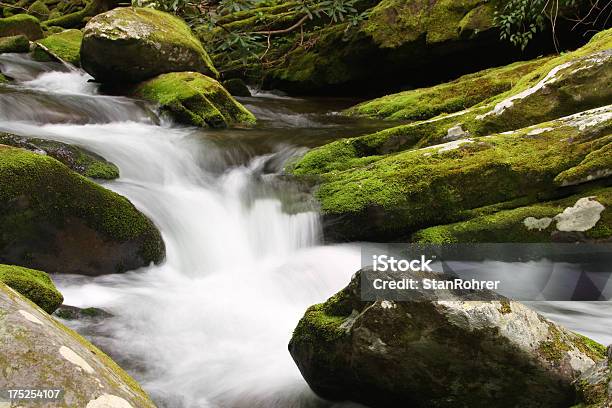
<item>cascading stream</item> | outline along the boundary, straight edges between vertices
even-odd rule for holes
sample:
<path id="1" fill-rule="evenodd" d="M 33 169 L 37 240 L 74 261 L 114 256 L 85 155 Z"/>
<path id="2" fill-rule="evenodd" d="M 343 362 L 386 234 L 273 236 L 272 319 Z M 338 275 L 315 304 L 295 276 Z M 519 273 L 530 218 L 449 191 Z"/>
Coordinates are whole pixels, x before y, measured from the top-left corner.
<path id="1" fill-rule="evenodd" d="M 303 196 L 274 181 L 273 172 L 278 172 L 283 161 L 296 149 L 286 140 L 275 140 L 273 124 L 264 124 L 264 142 L 248 140 L 252 133 L 241 131 L 210 132 L 176 126 L 161 120 L 142 103 L 125 98 L 99 95 L 86 74 L 53 64 L 34 63 L 25 57 L 0 56 L 2 71 L 18 79 L 18 85 L 0 89 L 0 130 L 76 144 L 88 148 L 118 165 L 122 177 L 104 185 L 126 196 L 158 225 L 167 247 L 167 259 L 163 265 L 122 274 L 95 278 L 63 275 L 53 276 L 69 305 L 102 307 L 115 316 L 97 324 L 75 327 L 88 335 L 134 375 L 161 407 L 305 407 L 355 406 L 322 402 L 310 391 L 286 349 L 292 331 L 308 305 L 322 301 L 344 286 L 360 264 L 358 246 L 319 246 L 320 225 L 316 211 L 289 213 L 283 208 L 303 203 Z M 277 128 L 318 126 L 311 116 L 285 114 Z M 588 334 L 601 320 L 578 317 L 563 322 Z M 275 99 L 272 107 L 264 107 L 261 112 L 272 121 L 280 99 Z M 591 315 L 590 304 L 574 304 L 577 314 Z M 257 101 L 250 100 L 251 108 L 257 110 Z M 549 305 L 552 316 L 560 310 Z"/>

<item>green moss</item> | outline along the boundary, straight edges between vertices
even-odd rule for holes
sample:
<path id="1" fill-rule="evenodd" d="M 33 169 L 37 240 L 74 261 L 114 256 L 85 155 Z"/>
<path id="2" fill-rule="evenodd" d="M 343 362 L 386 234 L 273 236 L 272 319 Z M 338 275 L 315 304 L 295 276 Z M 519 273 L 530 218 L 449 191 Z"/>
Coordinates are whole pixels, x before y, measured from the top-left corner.
<path id="1" fill-rule="evenodd" d="M 42 21 L 46 20 L 49 17 L 50 11 L 46 4 L 42 0 L 37 0 L 31 4 L 27 9 L 27 13 L 37 18 Z"/>
<path id="2" fill-rule="evenodd" d="M 0 38 L 0 53 L 24 53 L 29 51 L 30 44 L 28 38 L 23 35 L 16 35 L 18 36 L 4 37 Z"/>
<path id="3" fill-rule="evenodd" d="M 576 337 L 574 340 L 574 345 L 582 352 L 588 356 L 595 361 L 603 360 L 606 356 L 606 347 L 603 345 L 585 336 L 575 333 Z"/>
<path id="4" fill-rule="evenodd" d="M 40 59 L 40 50 L 44 54 L 46 54 L 47 50 L 54 56 L 73 65 L 78 66 L 80 65 L 80 49 L 83 36 L 82 31 L 75 29 L 70 29 L 49 36 L 36 42 L 38 44 L 43 46 L 45 48 L 38 48 L 39 51 L 34 54 L 35 59 Z M 39 54 L 38 58 L 35 57 Z"/>
<path id="5" fill-rule="evenodd" d="M 0 144 L 22 148 L 32 151 L 42 150 L 48 155 L 56 159 L 78 173 L 90 178 L 99 179 L 111 180 L 119 177 L 119 170 L 116 165 L 107 161 L 102 157 L 81 147 L 65 144 L 60 142 L 43 139 L 23 137 L 15 135 L 0 132 Z"/>
<path id="6" fill-rule="evenodd" d="M 63 302 L 63 297 L 46 273 L 36 270 L 10 265 L 0 265 L 0 281 L 4 283 L 29 299 L 49 314 L 53 313 Z"/>
<path id="7" fill-rule="evenodd" d="M 0 235 L 0 253 L 5 253 L 16 244 L 21 245 L 25 242 L 36 242 L 51 225 L 59 229 L 70 220 L 80 220 L 107 240 L 118 242 L 131 242 L 144 263 L 159 262 L 164 258 L 164 244 L 158 231 L 149 219 L 142 214 L 125 198 L 92 182 L 88 179 L 72 171 L 55 159 L 19 149 L 0 146 L 0 202 L 3 203 L 0 213 L 0 223 L 2 231 Z M 23 262 L 28 262 L 27 253 L 22 251 Z"/>
<path id="8" fill-rule="evenodd" d="M 7 83 L 9 82 L 7 78 L 2 74 L 0 72 L 0 84 Z"/>
<path id="9" fill-rule="evenodd" d="M 366 102 L 349 109 L 345 113 L 351 116 L 362 116 L 374 118 L 397 120 L 419 120 L 428 119 L 444 113 L 451 113 L 466 109 L 503 92 L 510 90 L 520 78 L 547 62 L 550 58 L 541 58 L 533 61 L 519 62 L 504 67 L 490 69 L 467 75 L 453 81 L 432 87 L 407 91 Z"/>
<path id="10" fill-rule="evenodd" d="M 250 125 L 255 123 L 255 117 L 238 102 L 215 80 L 198 73 L 190 72 L 163 74 L 138 86 L 135 94 L 139 97 L 160 104 L 163 110 L 170 112 L 176 119 L 182 122 L 199 126 L 208 126 L 216 128 L 237 124 Z"/>
<path id="11" fill-rule="evenodd" d="M 35 40 L 42 37 L 42 31 L 39 20 L 33 16 L 25 14 L 19 14 L 6 18 L 0 19 L 0 37 L 14 36 L 23 34 L 31 40 Z"/>
<path id="12" fill-rule="evenodd" d="M 72 12 L 66 12 L 70 10 L 63 10 L 59 16 L 52 16 L 51 14 L 49 19 L 42 24 L 46 28 L 57 26 L 65 28 L 73 28 L 85 25 L 85 19 L 95 15 L 99 12 L 104 9 L 104 0 L 89 0 L 85 2 L 85 6 L 79 10 Z"/>
<path id="13" fill-rule="evenodd" d="M 572 349 L 567 342 L 562 340 L 562 335 L 558 328 L 553 324 L 549 322 L 549 340 L 540 343 L 538 350 L 541 356 L 553 363 L 559 363 L 566 353 Z"/>

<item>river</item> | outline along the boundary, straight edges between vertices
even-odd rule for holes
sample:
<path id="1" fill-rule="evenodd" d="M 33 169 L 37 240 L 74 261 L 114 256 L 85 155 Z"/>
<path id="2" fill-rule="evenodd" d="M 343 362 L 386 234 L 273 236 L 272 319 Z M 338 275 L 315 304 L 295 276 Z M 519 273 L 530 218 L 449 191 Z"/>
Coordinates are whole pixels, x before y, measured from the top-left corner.
<path id="1" fill-rule="evenodd" d="M 208 130 L 179 126 L 158 115 L 150 105 L 121 96 L 103 96 L 87 74 L 55 63 L 39 63 L 19 54 L 0 54 L 1 71 L 17 80 L 16 84 L 0 88 L 0 130 L 75 144 L 99 154 L 119 166 L 121 177 L 103 185 L 127 197 L 160 228 L 168 251 L 165 263 L 122 274 L 97 277 L 58 275 L 52 276 L 68 305 L 103 308 L 114 315 L 101 321 L 66 322 L 102 348 L 139 381 L 160 407 L 184 408 L 203 407 L 356 407 L 352 404 L 330 403 L 318 399 L 309 389 L 286 349 L 293 329 L 308 306 L 322 301 L 346 285 L 361 263 L 358 244 L 322 245 L 319 215 L 310 197 L 279 176 L 286 160 L 306 149 L 343 136 L 353 136 L 380 128 L 380 123 L 343 118 L 332 113 L 352 103 L 341 99 L 297 99 L 266 93 L 239 99 L 260 119 L 256 129 Z M 541 312 L 571 328 L 607 344 L 612 338 L 606 327 L 612 314 L 610 303 L 534 303 Z"/>

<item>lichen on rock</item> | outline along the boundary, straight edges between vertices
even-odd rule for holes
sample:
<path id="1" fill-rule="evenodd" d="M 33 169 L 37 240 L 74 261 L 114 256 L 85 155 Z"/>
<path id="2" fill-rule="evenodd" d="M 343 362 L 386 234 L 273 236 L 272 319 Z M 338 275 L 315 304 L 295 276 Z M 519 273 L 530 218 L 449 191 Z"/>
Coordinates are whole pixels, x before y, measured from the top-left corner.
<path id="1" fill-rule="evenodd" d="M 88 22 L 83 32 L 84 36 L 81 49 L 81 62 L 84 69 L 100 82 L 138 82 L 152 78 L 163 73 L 183 71 L 194 71 L 217 78 L 218 74 L 201 43 L 192 33 L 189 27 L 176 16 L 149 8 L 117 8 L 108 12 L 97 15 Z"/>

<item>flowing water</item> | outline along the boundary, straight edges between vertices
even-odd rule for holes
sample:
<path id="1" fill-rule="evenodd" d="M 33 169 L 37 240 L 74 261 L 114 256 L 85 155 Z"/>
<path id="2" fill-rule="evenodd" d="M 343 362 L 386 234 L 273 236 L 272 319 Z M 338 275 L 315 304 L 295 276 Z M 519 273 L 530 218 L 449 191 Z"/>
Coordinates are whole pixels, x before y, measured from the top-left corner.
<path id="1" fill-rule="evenodd" d="M 258 116 L 260 123 L 256 129 L 211 131 L 178 126 L 160 117 L 148 105 L 124 97 L 100 95 L 87 74 L 53 63 L 38 63 L 19 55 L 0 55 L 0 70 L 18 81 L 16 85 L 0 87 L 0 130 L 23 135 L 50 139 L 84 146 L 118 165 L 122 177 L 104 185 L 125 196 L 153 220 L 162 232 L 168 254 L 164 264 L 127 273 L 94 278 L 63 275 L 53 276 L 68 304 L 83 307 L 101 307 L 114 315 L 101 321 L 69 323 L 106 351 L 140 381 L 161 407 L 325 407 L 356 406 L 323 402 L 309 390 L 286 348 L 293 329 L 308 305 L 322 301 L 346 285 L 361 263 L 358 245 L 322 246 L 318 215 L 308 196 L 278 176 L 285 160 L 305 149 L 339 137 L 372 131 L 381 125 L 373 122 L 358 122 L 327 114 L 350 103 L 342 100 L 302 100 L 263 93 L 241 101 Z M 566 325 L 608 344 L 612 339 L 605 329 L 612 308 L 607 304 L 571 303 L 548 303 L 535 306 Z"/>

